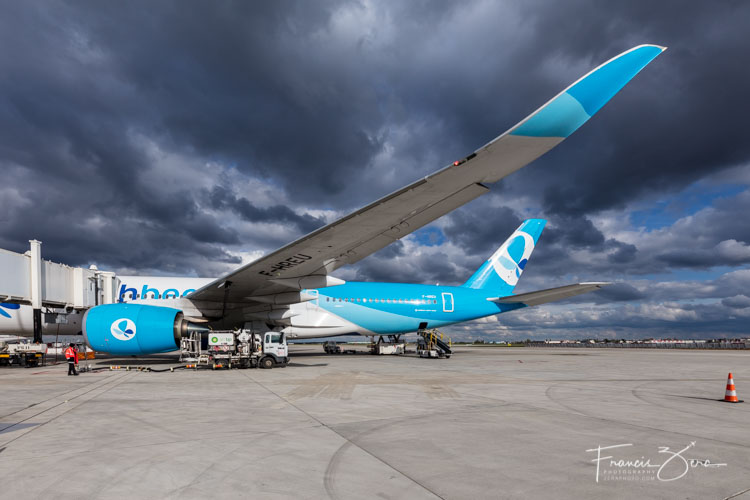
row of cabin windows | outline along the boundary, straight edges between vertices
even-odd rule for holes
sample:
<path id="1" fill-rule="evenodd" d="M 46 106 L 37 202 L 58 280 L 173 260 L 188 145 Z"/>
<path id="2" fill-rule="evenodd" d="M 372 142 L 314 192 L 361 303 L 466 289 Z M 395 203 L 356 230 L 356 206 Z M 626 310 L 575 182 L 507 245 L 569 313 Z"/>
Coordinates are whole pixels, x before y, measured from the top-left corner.
<path id="1" fill-rule="evenodd" d="M 437 304 L 437 300 L 431 299 L 392 299 L 344 298 L 333 298 L 327 297 L 325 301 L 342 302 L 383 303 L 415 304 Z M 157 295 L 150 291 L 147 295 L 151 298 L 162 298 L 161 295 Z M 133 299 L 132 292 L 127 292 L 129 293 L 123 294 L 123 298 Z M 163 298 L 176 298 L 179 296 L 168 293 Z M 140 294 L 136 294 L 135 298 L 141 298 Z"/>
<path id="2" fill-rule="evenodd" d="M 431 299 L 390 299 L 346 298 L 335 298 L 327 297 L 326 302 L 343 302 L 384 303 L 413 304 L 437 304 L 437 300 Z"/>

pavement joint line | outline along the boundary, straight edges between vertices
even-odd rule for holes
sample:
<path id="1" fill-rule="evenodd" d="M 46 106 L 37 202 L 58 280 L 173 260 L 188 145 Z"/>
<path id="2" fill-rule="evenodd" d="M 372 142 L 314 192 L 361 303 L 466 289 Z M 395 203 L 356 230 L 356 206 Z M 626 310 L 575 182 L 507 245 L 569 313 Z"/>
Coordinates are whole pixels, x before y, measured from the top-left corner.
<path id="1" fill-rule="evenodd" d="M 555 388 L 561 385 L 551 384 L 553 385 L 549 385 L 545 391 L 545 395 L 549 400 L 555 404 L 564 408 L 574 413 L 579 415 L 586 416 L 586 414 L 569 405 L 567 405 L 556 399 L 551 396 L 550 392 Z"/>
<path id="2" fill-rule="evenodd" d="M 205 442 L 214 443 L 218 441 L 236 442 L 237 436 L 259 436 L 276 435 L 275 431 L 260 432 L 255 430 L 242 433 L 233 431 L 226 436 L 218 437 L 212 435 L 206 438 L 184 439 L 168 441 L 154 442 L 129 446 L 118 446 L 119 450 L 156 447 L 172 444 L 181 443 L 198 443 Z M 36 455 L 32 457 L 16 457 L 12 458 L 13 461 L 36 460 L 43 458 L 71 456 L 83 454 L 111 453 L 111 450 L 103 449 L 86 449 L 88 450 L 65 451 L 58 453 L 52 453 L 44 455 Z M 295 427 L 294 430 L 305 430 L 321 427 L 318 425 L 311 425 L 308 427 Z M 5 449 L 6 448 L 0 448 L 0 453 Z M 0 458 L 0 463 L 2 462 L 2 458 Z"/>
<path id="3" fill-rule="evenodd" d="M 737 497 L 744 494 L 745 493 L 750 492 L 750 488 L 748 488 L 743 490 L 742 490 L 724 498 L 723 500 L 729 500 L 733 498 Z"/>
<path id="4" fill-rule="evenodd" d="M 63 401 L 59 403 L 26 418 L 20 421 L 14 423 L 0 430 L 2 432 L 35 417 L 54 409 L 60 406 L 68 403 L 76 399 L 92 392 L 120 379 L 124 378 L 124 376 L 112 380 L 104 379 L 101 384 L 77 395 Z M 60 414 L 60 415 L 64 414 L 78 406 L 73 406 L 68 410 Z M 85 386 L 75 390 L 81 390 L 87 387 L 92 384 L 88 384 Z M 115 384 L 107 389 L 108 390 L 116 386 Z M 33 405 L 25 409 L 27 409 L 39 405 Z M 63 394 L 67 394 L 75 391 L 69 391 Z M 35 427 L 36 428 L 47 423 L 47 422 Z M 54 417 L 54 418 L 48 421 L 48 422 L 53 420 L 58 417 Z M 7 443 L 9 443 L 14 440 L 12 440 Z M 103 394 L 106 390 L 102 392 Z M 22 434 L 25 435 L 26 433 Z"/>
<path id="5" fill-rule="evenodd" d="M 307 416 L 311 419 L 317 422 L 323 427 L 334 433 L 344 440 L 385 465 L 399 474 L 416 484 L 428 492 L 441 500 L 446 499 L 426 486 L 390 464 L 367 449 L 363 448 L 320 420 L 274 391 L 249 375 L 241 373 L 247 378 L 264 389 Z"/>
<path id="6" fill-rule="evenodd" d="M 389 425 L 404 420 L 421 419 L 447 415 L 455 415 L 456 410 L 448 410 L 439 412 L 429 411 L 412 415 L 388 417 L 364 419 L 353 421 L 347 421 L 334 424 L 325 424 L 315 419 L 319 424 L 332 430 L 338 434 L 332 427 L 341 427 L 353 424 L 383 422 L 383 425 Z M 460 408 L 461 413 L 473 413 L 515 405 L 512 403 L 484 403 L 483 408 Z M 299 411 L 307 414 L 304 410 Z M 311 416 L 310 418 L 315 418 Z"/>
<path id="7" fill-rule="evenodd" d="M 200 477 L 207 472 L 215 469 L 217 464 L 215 463 L 210 463 L 205 466 L 201 472 L 196 472 L 192 481 L 182 486 L 176 488 L 164 494 L 165 496 L 174 497 L 176 494 L 179 499 L 181 493 L 197 484 L 199 484 L 204 480 Z M 222 454 L 222 458 L 228 456 L 236 451 L 244 445 L 238 444 Z M 232 471 L 235 472 L 243 467 L 242 463 L 236 465 L 236 467 Z"/>
<path id="8" fill-rule="evenodd" d="M 87 391 L 49 407 L 31 416 L 0 429 L 0 433 L 14 426 L 24 422 L 29 419 L 39 415 L 57 407 L 69 401 L 96 389 L 97 388 L 107 384 L 109 382 L 106 382 L 111 376 L 102 380 L 98 380 L 85 385 L 52 397 L 37 403 L 32 404 L 19 410 L 0 417 L 2 419 L 42 405 L 47 402 L 74 392 L 83 390 L 91 386 L 91 385 L 99 383 L 96 387 L 94 387 Z"/>
<path id="9" fill-rule="evenodd" d="M 85 386 L 75 388 L 60 394 L 51 397 L 41 401 L 37 403 L 34 403 L 26 407 L 10 413 L 5 415 L 0 415 L 0 419 L 5 418 L 26 410 L 34 406 L 37 406 L 51 400 L 65 395 L 82 389 L 91 385 L 103 381 L 101 380 L 96 380 L 83 385 Z M 114 375 L 114 374 L 104 379 L 105 380 Z"/>
<path id="10" fill-rule="evenodd" d="M 77 408 L 82 404 L 98 396 L 107 392 L 121 384 L 112 384 L 100 393 L 85 401 L 81 401 L 76 405 L 71 405 L 71 407 L 48 420 L 36 426 L 27 428 L 27 431 L 19 435 L 12 439 L 1 444 L 4 448 L 15 441 L 23 437 Z M 45 410 L 13 424 L 0 430 L 0 431 L 4 431 L 35 417 L 69 402 L 92 392 L 107 385 L 107 383 L 103 383 L 85 392 L 51 407 Z M 128 375 L 126 374 L 116 379 L 109 382 L 116 382 L 125 378 Z"/>

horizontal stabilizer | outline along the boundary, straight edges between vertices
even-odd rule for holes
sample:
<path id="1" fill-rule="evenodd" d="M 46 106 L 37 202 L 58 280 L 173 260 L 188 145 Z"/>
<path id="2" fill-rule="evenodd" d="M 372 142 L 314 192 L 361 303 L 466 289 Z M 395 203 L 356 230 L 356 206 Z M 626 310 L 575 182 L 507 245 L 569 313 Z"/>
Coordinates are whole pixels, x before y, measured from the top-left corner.
<path id="1" fill-rule="evenodd" d="M 527 306 L 534 306 L 546 303 L 560 300 L 596 290 L 612 283 L 605 282 L 586 282 L 559 287 L 503 297 L 487 299 L 493 302 L 505 304 L 523 304 Z"/>

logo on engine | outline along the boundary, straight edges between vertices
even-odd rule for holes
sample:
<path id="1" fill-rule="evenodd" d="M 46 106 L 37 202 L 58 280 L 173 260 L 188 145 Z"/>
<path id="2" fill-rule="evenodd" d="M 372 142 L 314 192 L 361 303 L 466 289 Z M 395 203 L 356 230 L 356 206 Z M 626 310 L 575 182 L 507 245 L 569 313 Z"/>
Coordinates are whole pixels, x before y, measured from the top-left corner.
<path id="1" fill-rule="evenodd" d="M 135 337 L 136 333 L 136 326 L 132 320 L 126 318 L 122 318 L 113 322 L 110 329 L 111 333 L 115 338 L 119 340 L 126 341 L 131 339 Z"/>

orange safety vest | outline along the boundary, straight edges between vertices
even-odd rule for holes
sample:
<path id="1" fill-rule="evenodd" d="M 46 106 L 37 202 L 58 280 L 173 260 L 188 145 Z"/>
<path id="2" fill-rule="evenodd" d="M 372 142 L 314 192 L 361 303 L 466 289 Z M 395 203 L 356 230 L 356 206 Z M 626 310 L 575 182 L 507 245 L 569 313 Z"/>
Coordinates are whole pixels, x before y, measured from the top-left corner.
<path id="1" fill-rule="evenodd" d="M 74 348 L 70 347 L 68 347 L 65 351 L 65 355 L 66 359 L 71 359 L 71 358 L 75 359 L 76 355 Z"/>

